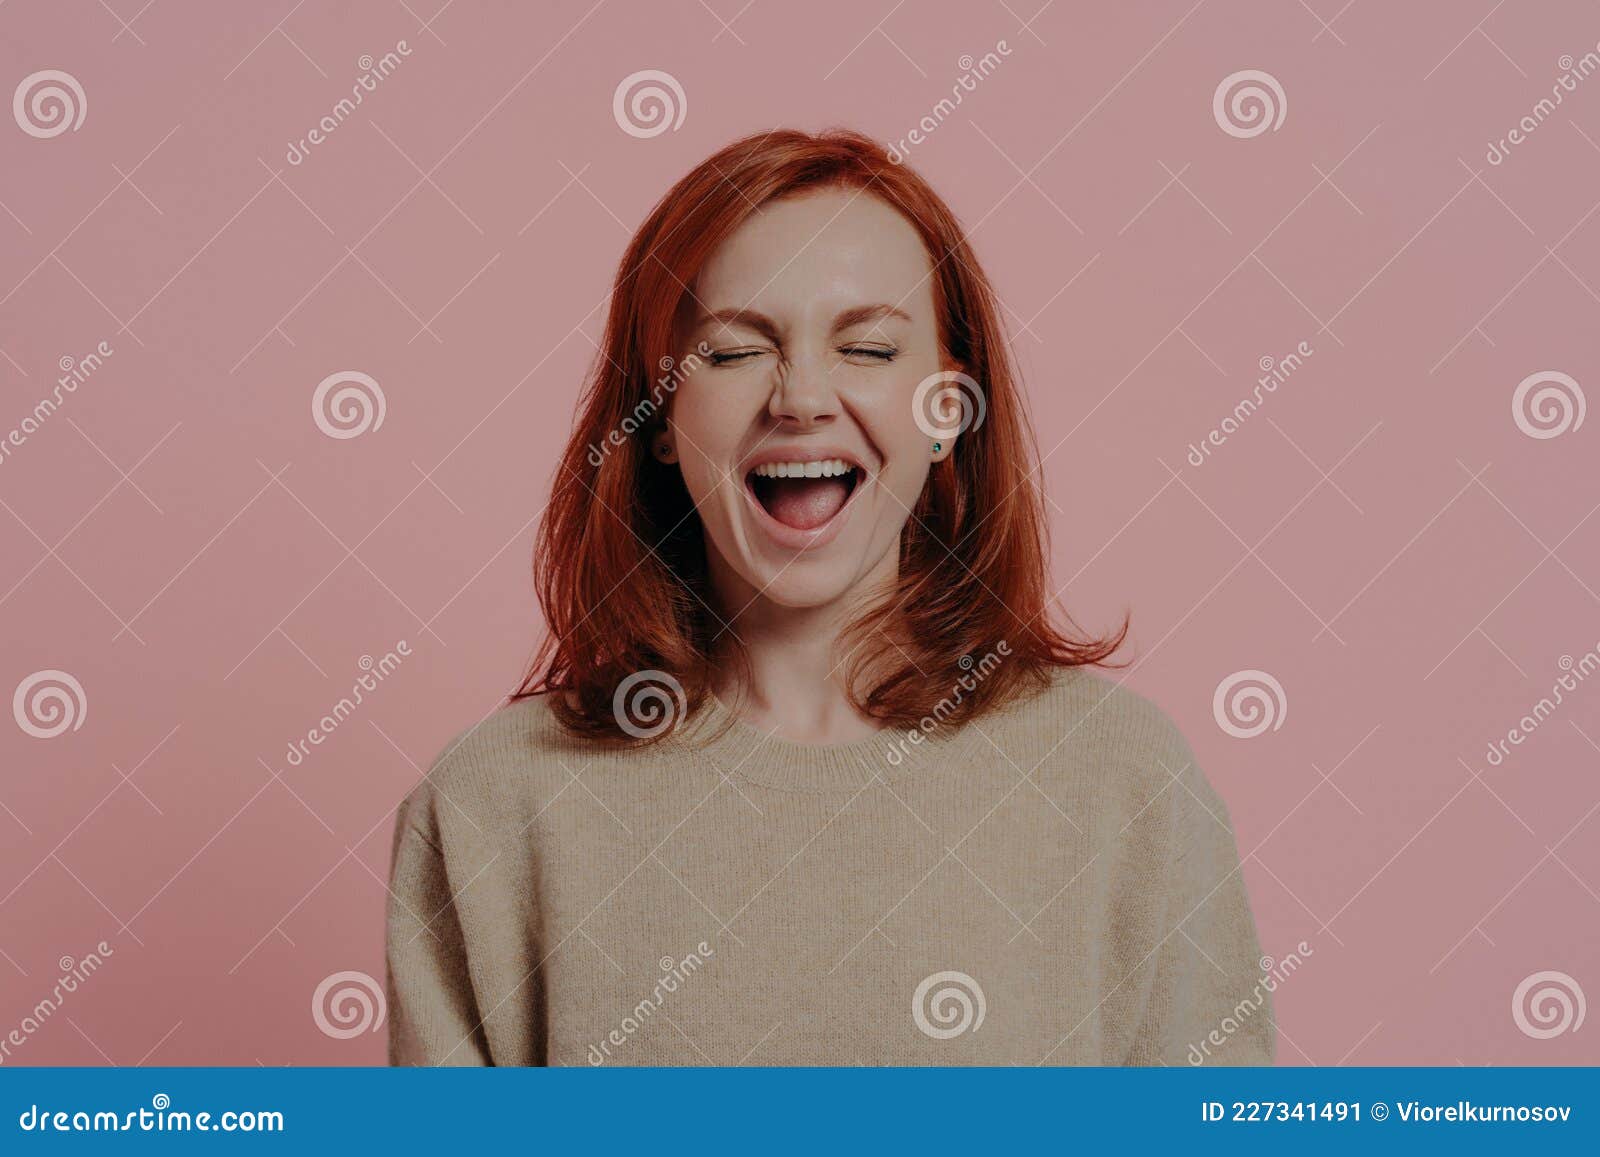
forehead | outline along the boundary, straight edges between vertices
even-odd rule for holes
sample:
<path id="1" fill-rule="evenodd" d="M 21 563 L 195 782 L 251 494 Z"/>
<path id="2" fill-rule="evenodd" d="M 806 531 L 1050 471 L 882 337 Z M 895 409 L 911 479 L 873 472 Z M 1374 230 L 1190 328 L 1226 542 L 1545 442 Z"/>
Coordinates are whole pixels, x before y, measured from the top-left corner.
<path id="1" fill-rule="evenodd" d="M 921 238 L 906 218 L 880 198 L 856 189 L 826 189 L 770 202 L 751 214 L 710 256 L 697 282 L 696 293 L 707 309 L 750 308 L 773 314 L 875 303 L 896 305 L 914 317 L 932 317 L 932 264 Z"/>

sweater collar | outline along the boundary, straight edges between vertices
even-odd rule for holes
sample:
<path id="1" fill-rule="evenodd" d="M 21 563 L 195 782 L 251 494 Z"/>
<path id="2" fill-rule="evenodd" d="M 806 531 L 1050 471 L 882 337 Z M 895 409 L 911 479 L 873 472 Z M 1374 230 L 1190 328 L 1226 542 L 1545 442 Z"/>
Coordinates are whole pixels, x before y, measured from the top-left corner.
<path id="1" fill-rule="evenodd" d="M 972 742 L 973 729 L 949 723 L 936 724 L 930 728 L 887 728 L 865 739 L 839 744 L 810 744 L 783 738 L 747 723 L 714 694 L 708 694 L 701 706 L 674 735 L 673 741 L 710 760 L 719 771 L 780 790 L 811 793 L 857 791 L 881 778 L 887 781 L 918 773 L 948 762 L 952 755 Z"/>

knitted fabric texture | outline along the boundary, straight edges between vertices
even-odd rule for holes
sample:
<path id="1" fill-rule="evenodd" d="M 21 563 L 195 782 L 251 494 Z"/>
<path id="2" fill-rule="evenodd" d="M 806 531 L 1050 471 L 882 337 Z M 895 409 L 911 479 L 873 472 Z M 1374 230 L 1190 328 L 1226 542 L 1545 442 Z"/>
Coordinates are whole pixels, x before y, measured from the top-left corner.
<path id="1" fill-rule="evenodd" d="M 1090 670 L 1059 671 L 1048 688 L 963 725 L 937 725 L 914 741 L 903 730 L 836 747 L 782 741 L 736 718 L 715 698 L 658 744 L 622 751 L 574 739 L 560 729 L 542 697 L 511 704 L 455 740 L 403 803 L 397 819 L 387 925 L 391 1063 L 435 1065 L 1156 1065 L 1271 1063 L 1275 1033 L 1229 814 L 1171 721 L 1147 700 Z"/>

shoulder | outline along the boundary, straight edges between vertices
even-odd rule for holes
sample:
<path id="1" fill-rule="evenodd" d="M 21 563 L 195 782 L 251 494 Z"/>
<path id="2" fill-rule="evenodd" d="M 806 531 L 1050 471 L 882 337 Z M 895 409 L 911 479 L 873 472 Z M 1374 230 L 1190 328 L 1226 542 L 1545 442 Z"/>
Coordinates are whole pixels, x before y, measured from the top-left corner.
<path id="1" fill-rule="evenodd" d="M 513 822 L 532 803 L 535 808 L 570 779 L 563 766 L 578 770 L 593 756 L 592 746 L 567 734 L 556 719 L 545 695 L 518 700 L 500 707 L 452 737 L 400 805 L 399 820 L 438 848 L 449 841 L 449 833 L 461 826 L 478 833 Z"/>
<path id="2" fill-rule="evenodd" d="M 1199 765 L 1188 739 L 1167 711 L 1146 696 L 1128 687 L 1119 676 L 1085 666 L 1055 670 L 1043 691 L 1007 710 L 1008 722 L 1026 736 L 1041 778 L 1054 780 L 1081 797 L 1093 797 L 1112 814 L 1165 814 L 1171 819 L 1194 805 L 1226 821 L 1226 811 Z M 1017 760 L 1024 772 L 1030 765 Z M 1166 805 L 1152 806 L 1159 797 Z"/>
<path id="3" fill-rule="evenodd" d="M 1183 733 L 1167 712 L 1146 696 L 1126 686 L 1125 681 L 1088 667 L 1059 668 L 1050 675 L 1049 684 L 1032 698 L 1012 709 L 1025 718 L 1026 725 L 1060 748 L 1090 752 L 1102 759 L 1139 763 L 1192 761 L 1192 752 Z"/>

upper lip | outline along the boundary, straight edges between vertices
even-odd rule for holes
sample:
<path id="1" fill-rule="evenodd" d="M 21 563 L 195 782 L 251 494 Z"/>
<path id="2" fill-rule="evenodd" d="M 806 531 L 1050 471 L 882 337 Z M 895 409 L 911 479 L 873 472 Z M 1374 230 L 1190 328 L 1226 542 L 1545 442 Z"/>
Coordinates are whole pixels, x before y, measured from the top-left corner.
<path id="1" fill-rule="evenodd" d="M 742 473 L 746 475 L 758 467 L 769 463 L 794 462 L 804 463 L 839 459 L 864 473 L 868 473 L 858 454 L 837 445 L 776 446 L 768 445 L 753 453 L 742 465 Z"/>

